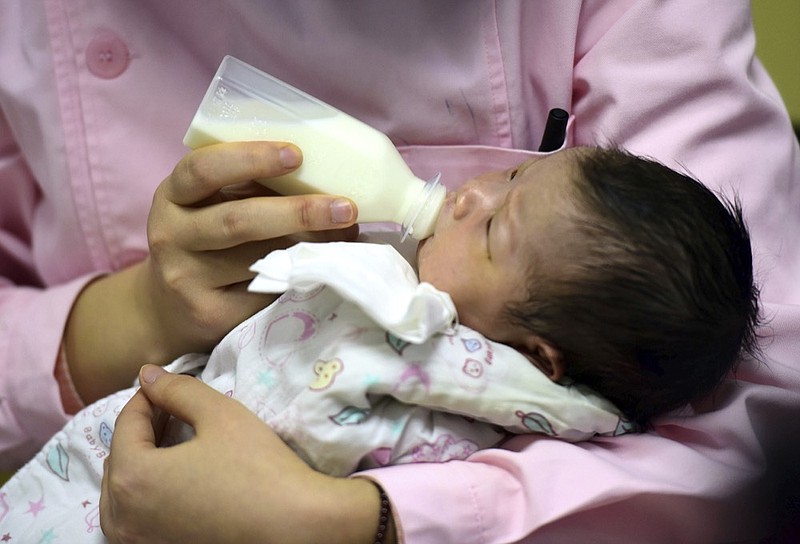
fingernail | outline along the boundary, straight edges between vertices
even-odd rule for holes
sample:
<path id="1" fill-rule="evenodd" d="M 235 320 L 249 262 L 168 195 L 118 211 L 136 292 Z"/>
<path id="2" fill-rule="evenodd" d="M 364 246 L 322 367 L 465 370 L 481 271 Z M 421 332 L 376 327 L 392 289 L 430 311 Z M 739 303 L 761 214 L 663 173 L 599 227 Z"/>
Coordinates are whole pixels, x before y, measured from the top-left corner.
<path id="1" fill-rule="evenodd" d="M 286 146 L 281 148 L 279 152 L 279 156 L 281 163 L 285 168 L 292 169 L 298 167 L 301 163 L 301 155 L 295 147 L 291 146 Z"/>
<path id="2" fill-rule="evenodd" d="M 331 211 L 331 219 L 333 223 L 348 223 L 352 221 L 354 214 L 353 206 L 349 200 L 345 199 L 337 199 L 332 202 L 330 207 Z"/>
<path id="3" fill-rule="evenodd" d="M 166 373 L 164 369 L 159 366 L 153 365 L 146 365 L 141 368 L 140 373 L 140 380 L 145 383 L 149 384 L 153 384 L 160 376 Z"/>

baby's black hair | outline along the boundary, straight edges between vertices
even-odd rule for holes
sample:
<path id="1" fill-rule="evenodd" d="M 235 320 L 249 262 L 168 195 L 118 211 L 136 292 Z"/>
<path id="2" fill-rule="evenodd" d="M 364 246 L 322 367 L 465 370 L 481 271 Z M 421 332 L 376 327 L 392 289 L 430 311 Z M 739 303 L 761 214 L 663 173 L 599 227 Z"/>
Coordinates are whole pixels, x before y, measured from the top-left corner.
<path id="1" fill-rule="evenodd" d="M 596 390 L 618 406 L 630 420 L 640 423 L 712 392 L 743 356 L 757 357 L 758 289 L 754 282 L 750 240 L 739 201 L 718 197 L 701 183 L 655 161 L 639 157 L 619 149 L 584 148 L 580 153 L 572 177 L 578 212 L 575 221 L 582 240 L 577 259 L 543 281 L 532 281 L 526 302 L 508 307 L 511 318 L 552 343 L 562 353 L 567 376 Z"/>

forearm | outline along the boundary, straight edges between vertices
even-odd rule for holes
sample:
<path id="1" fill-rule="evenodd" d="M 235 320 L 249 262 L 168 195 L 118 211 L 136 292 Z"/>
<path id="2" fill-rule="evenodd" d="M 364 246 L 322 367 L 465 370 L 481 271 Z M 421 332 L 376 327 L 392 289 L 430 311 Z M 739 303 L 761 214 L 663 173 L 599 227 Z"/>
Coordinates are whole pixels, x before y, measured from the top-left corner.
<path id="1" fill-rule="evenodd" d="M 144 271 L 141 263 L 117 273 L 104 276 L 87 285 L 75 301 L 66 325 L 64 336 L 65 351 L 71 377 L 78 393 L 85 402 L 89 403 L 120 389 L 130 386 L 140 367 L 146 363 L 164 364 L 171 359 L 171 355 L 147 316 L 152 314 L 147 297 L 141 295 L 140 285 Z"/>

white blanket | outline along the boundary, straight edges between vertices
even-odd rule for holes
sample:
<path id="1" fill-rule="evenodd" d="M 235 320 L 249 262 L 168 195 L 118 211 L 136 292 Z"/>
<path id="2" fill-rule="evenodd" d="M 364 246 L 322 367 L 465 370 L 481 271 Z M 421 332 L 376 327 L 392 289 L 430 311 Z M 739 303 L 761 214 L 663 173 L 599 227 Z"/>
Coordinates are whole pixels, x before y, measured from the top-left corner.
<path id="1" fill-rule="evenodd" d="M 420 284 L 407 262 L 391 246 L 359 243 L 302 244 L 274 253 L 253 266 L 259 274 L 250 288 L 261 291 L 286 291 L 278 300 L 231 331 L 210 355 L 188 354 L 169 365 L 172 372 L 193 372 L 218 390 L 240 400 L 268 424 L 313 467 L 335 476 L 366 468 L 407 462 L 437 462 L 465 458 L 476 451 L 498 444 L 510 433 L 541 433 L 571 441 L 627 432 L 630 427 L 611 404 L 583 387 L 553 383 L 518 352 L 457 323 L 455 309 L 448 295 L 427 284 Z M 116 416 L 136 389 L 126 390 L 85 408 L 0 490 L 0 533 L 47 535 L 49 530 L 71 542 L 102 542 L 97 513 L 103 459 L 107 455 Z M 174 420 L 163 440 L 167 444 L 188 439 L 192 430 Z"/>

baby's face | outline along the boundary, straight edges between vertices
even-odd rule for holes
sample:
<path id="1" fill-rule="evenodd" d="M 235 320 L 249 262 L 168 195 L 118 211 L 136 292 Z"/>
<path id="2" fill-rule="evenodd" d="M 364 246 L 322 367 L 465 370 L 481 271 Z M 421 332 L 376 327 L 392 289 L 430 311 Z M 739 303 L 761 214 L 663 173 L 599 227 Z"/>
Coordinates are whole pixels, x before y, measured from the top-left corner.
<path id="1" fill-rule="evenodd" d="M 518 333 L 502 318 L 509 303 L 526 299 L 532 269 L 534 277 L 558 272 L 559 264 L 570 258 L 571 241 L 577 238 L 572 218 L 576 214 L 571 179 L 576 150 L 569 150 L 531 159 L 515 169 L 478 176 L 447 196 L 433 235 L 420 243 L 418 250 L 419 278 L 450 294 L 458 310 L 460 322 L 479 331 L 495 340 L 512 344 L 519 340 Z"/>

